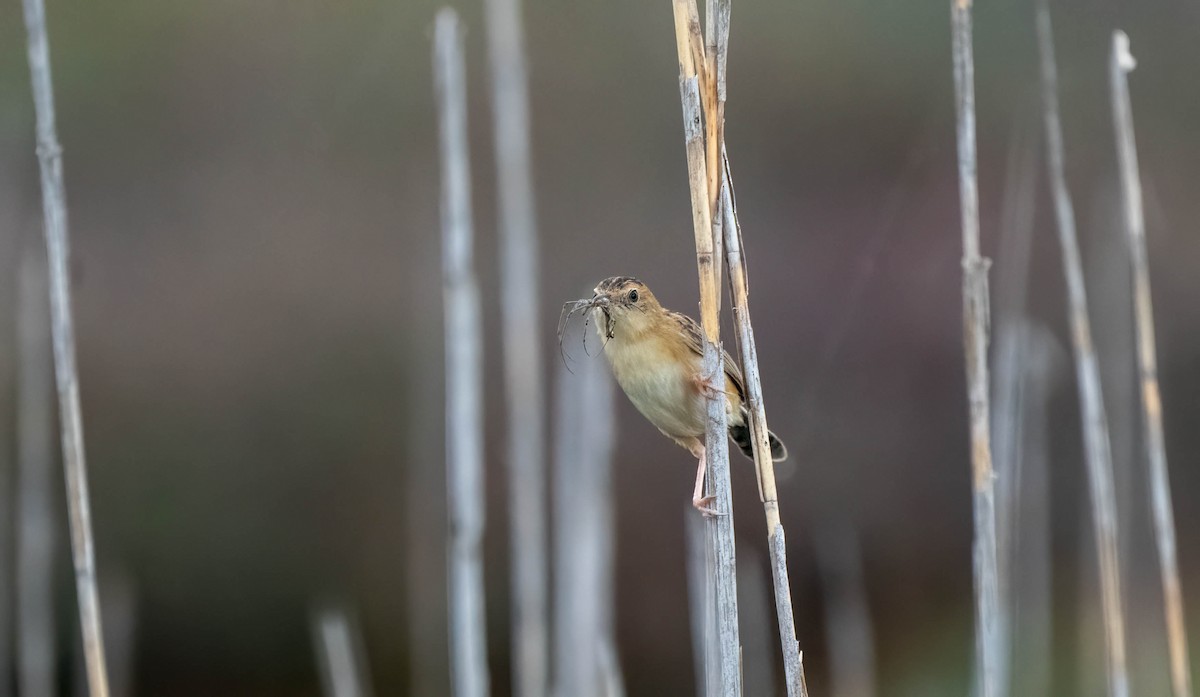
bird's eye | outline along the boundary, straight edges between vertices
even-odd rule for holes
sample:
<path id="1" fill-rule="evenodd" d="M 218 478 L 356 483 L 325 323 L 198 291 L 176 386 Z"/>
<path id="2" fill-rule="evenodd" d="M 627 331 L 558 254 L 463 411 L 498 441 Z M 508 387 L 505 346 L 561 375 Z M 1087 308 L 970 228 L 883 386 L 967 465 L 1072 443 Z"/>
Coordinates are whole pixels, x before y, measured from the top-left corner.
<path id="1" fill-rule="evenodd" d="M 635 289 L 629 290 L 628 297 L 630 302 L 635 303 L 639 300 L 639 292 Z"/>

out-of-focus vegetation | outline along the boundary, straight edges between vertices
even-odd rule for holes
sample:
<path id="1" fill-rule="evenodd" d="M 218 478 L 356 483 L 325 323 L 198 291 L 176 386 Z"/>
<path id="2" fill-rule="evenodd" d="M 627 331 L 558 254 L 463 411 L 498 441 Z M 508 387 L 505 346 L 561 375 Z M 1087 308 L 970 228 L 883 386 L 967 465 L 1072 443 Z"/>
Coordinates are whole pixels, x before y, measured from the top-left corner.
<path id="1" fill-rule="evenodd" d="M 136 600 L 135 676 L 138 694 L 307 695 L 320 689 L 307 624 L 314 597 L 345 596 L 358 609 L 377 694 L 444 694 L 441 322 L 435 133 L 429 55 L 434 2 L 64 2 L 50 0 L 50 31 L 72 227 L 80 365 L 100 574 L 130 580 Z M 876 640 L 880 696 L 959 694 L 968 690 L 971 652 L 970 482 L 961 348 L 960 259 L 948 13 L 944 3 L 817 2 L 740 3 L 732 21 L 727 132 L 750 265 L 759 350 L 772 426 L 793 449 L 779 480 L 802 645 L 813 695 L 827 694 L 827 659 L 813 536 L 849 523 L 859 530 Z M 1131 78 L 1147 207 L 1166 423 L 1186 603 L 1195 647 L 1200 623 L 1200 505 L 1189 493 L 1197 490 L 1200 322 L 1197 240 L 1200 85 L 1194 78 L 1200 10 L 1184 2 L 1151 2 L 1123 7 L 1077 1 L 1054 5 L 1066 147 L 1113 430 L 1121 510 L 1133 529 L 1125 541 L 1134 686 L 1149 693 L 1166 684 L 1166 657 L 1141 458 L 1125 261 L 1106 80 L 1110 29 L 1127 30 L 1140 66 Z M 546 355 L 557 361 L 555 308 L 613 274 L 641 276 L 669 307 L 695 312 L 696 288 L 670 10 L 666 2 L 526 2 L 542 254 Z M 621 401 L 617 474 L 618 645 L 629 695 L 686 694 L 692 689 L 682 526 L 693 463 Z M 1066 376 L 1051 388 L 1054 695 L 1096 685 L 1101 655 L 1074 387 Z M 982 3 L 975 14 L 984 251 L 996 254 L 1006 153 L 1014 130 L 1038 131 L 1032 7 Z M 0 4 L 0 283 L 16 284 L 18 238 L 37 233 L 40 207 L 20 4 Z M 488 602 L 496 695 L 507 690 L 507 545 L 499 361 L 489 357 Z M 487 333 L 498 349 L 493 195 L 481 7 L 461 6 L 468 29 L 477 214 Z M 1041 182 L 1029 294 L 1030 315 L 1066 342 L 1058 253 Z M 743 548 L 763 550 L 752 469 L 735 460 L 733 480 Z M 73 594 L 64 535 L 58 585 L 63 666 L 73 666 Z M 3 370 L 12 370 L 12 345 L 0 345 Z"/>

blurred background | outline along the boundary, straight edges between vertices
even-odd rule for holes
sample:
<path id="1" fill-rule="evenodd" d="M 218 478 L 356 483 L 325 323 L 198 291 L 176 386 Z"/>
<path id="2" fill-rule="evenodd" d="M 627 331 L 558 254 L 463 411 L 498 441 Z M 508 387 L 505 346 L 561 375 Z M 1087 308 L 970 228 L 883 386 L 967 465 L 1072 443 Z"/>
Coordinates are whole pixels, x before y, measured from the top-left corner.
<path id="1" fill-rule="evenodd" d="M 130 693 L 150 695 L 319 695 L 309 623 L 313 604 L 332 597 L 354 610 L 376 695 L 446 695 L 442 342 L 437 151 L 430 67 L 433 0 L 50 3 L 47 9 L 71 222 L 79 358 L 100 576 L 110 617 L 123 617 Z M 737 187 L 770 424 L 792 448 L 779 480 L 800 639 L 813 695 L 835 694 L 830 665 L 846 568 L 863 583 L 848 605 L 868 610 L 876 692 L 836 685 L 841 697 L 962 695 L 970 689 L 972 649 L 971 502 L 961 320 L 961 270 L 948 9 L 945 2 L 817 1 L 734 3 L 726 135 Z M 1119 214 L 1107 73 L 1111 29 L 1127 30 L 1140 65 L 1130 79 L 1144 185 L 1168 448 L 1194 667 L 1200 636 L 1200 431 L 1199 237 L 1200 83 L 1196 81 L 1200 11 L 1193 3 L 1156 1 L 1053 3 L 1067 153 L 1112 428 L 1118 481 L 1135 692 L 1165 694 L 1167 657 L 1140 439 L 1126 250 Z M 697 292 L 671 15 L 668 2 L 525 2 L 542 266 L 546 378 L 558 374 L 557 309 L 611 274 L 640 276 L 668 307 L 695 313 Z M 1044 184 L 1032 4 L 981 3 L 975 17 L 983 230 L 996 295 L 1026 288 L 1024 310 L 996 300 L 993 326 L 1026 326 L 1038 347 L 1025 430 L 1048 494 L 1030 504 L 1045 521 L 1037 591 L 1046 694 L 1099 694 L 1104 682 L 1095 567 L 1058 251 Z M 684 536 L 694 462 L 617 396 L 617 645 L 629 696 L 693 694 Z M 491 133 L 482 6 L 461 2 L 468 49 L 476 219 L 489 355 L 487 593 L 494 695 L 509 694 L 508 553 Z M 41 254 L 38 176 L 21 4 L 0 6 L 0 462 L 13 511 L 17 271 L 23 254 Z M 77 690 L 79 653 L 60 470 L 54 468 L 55 602 L 59 693 Z M 765 533 L 749 462 L 732 463 L 740 556 L 765 571 Z M 1015 184 L 1027 183 L 1031 237 L 1027 280 L 1005 252 Z M 12 596 L 4 599 L 11 646 Z"/>

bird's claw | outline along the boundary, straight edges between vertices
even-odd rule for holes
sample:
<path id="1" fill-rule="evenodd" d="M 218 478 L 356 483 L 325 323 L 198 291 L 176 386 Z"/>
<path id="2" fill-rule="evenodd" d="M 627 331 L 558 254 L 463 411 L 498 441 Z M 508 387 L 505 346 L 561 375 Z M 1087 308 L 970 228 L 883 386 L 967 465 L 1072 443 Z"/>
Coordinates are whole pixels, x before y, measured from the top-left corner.
<path id="1" fill-rule="evenodd" d="M 711 495 L 700 497 L 694 497 L 692 502 L 693 506 L 706 518 L 716 517 L 724 515 L 716 510 L 713 506 L 717 497 Z"/>
<path id="2" fill-rule="evenodd" d="M 701 395 L 708 399 L 713 399 L 724 392 L 716 387 L 714 377 L 705 375 L 702 373 L 695 373 L 692 378 L 693 385 Z"/>

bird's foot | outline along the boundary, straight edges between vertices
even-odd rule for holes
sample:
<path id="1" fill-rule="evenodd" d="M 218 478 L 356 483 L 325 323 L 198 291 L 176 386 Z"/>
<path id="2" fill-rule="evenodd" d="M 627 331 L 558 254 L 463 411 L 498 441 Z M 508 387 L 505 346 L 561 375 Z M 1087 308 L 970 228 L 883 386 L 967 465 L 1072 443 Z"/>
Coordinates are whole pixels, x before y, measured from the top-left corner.
<path id="1" fill-rule="evenodd" d="M 692 504 L 704 517 L 709 518 L 724 515 L 713 507 L 716 497 L 712 495 L 705 496 L 693 497 Z"/>
<path id="2" fill-rule="evenodd" d="M 706 467 L 706 453 L 703 445 L 698 443 L 692 452 L 698 457 L 698 464 L 692 502 L 693 506 L 707 518 L 722 515 L 713 506 L 717 497 L 711 495 L 705 496 L 703 492 Z"/>
<path id="3" fill-rule="evenodd" d="M 692 382 L 694 387 L 701 395 L 707 399 L 713 399 L 724 392 L 717 388 L 714 377 L 706 375 L 702 373 L 695 373 L 692 377 Z"/>

